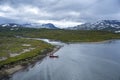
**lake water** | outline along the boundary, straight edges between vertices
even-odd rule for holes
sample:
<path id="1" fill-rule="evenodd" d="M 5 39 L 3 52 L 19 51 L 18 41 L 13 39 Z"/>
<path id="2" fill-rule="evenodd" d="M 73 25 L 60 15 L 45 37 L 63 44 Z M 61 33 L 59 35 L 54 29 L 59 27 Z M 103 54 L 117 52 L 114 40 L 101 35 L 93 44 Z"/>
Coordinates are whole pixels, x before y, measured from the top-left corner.
<path id="1" fill-rule="evenodd" d="M 55 53 L 55 55 L 59 55 L 59 58 L 50 58 L 48 57 L 44 58 L 42 62 L 40 61 L 37 62 L 34 66 L 30 66 L 27 69 L 19 71 L 14 74 L 13 75 L 10 80 L 120 80 L 120 40 L 113 40 L 109 41 L 96 43 L 83 43 L 67 44 L 63 44 L 64 46 Z"/>

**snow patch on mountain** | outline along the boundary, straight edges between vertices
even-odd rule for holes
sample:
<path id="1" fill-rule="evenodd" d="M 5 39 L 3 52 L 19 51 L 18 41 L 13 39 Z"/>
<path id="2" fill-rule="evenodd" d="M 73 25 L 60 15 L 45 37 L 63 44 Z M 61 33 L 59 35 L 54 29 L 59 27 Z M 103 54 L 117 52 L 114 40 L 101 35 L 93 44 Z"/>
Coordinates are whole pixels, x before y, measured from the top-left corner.
<path id="1" fill-rule="evenodd" d="M 111 31 L 115 31 L 113 32 L 118 31 L 120 30 L 120 21 L 118 20 L 100 20 L 102 21 L 98 21 L 93 23 L 87 23 L 80 25 L 76 25 L 78 26 L 68 28 L 68 29 L 73 30 L 98 30 Z"/>
<path id="2" fill-rule="evenodd" d="M 34 23 L 20 24 L 10 23 L 6 23 L 8 24 L 1 24 L 0 26 L 2 27 L 11 28 L 11 30 L 14 30 L 14 28 L 26 27 L 31 28 L 39 28 L 37 29 L 41 28 L 52 29 L 58 29 L 54 24 L 50 23 L 44 24 Z"/>

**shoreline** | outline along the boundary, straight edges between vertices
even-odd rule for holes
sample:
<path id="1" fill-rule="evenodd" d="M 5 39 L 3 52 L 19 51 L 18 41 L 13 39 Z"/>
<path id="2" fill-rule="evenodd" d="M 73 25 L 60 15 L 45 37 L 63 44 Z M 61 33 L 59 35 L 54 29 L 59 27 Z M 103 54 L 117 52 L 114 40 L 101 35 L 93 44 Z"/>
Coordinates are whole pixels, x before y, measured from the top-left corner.
<path id="1" fill-rule="evenodd" d="M 79 44 L 84 43 L 82 44 L 89 43 L 89 44 L 96 43 L 104 43 L 109 42 L 115 40 L 120 40 L 120 39 L 111 39 L 107 40 L 103 40 L 99 41 L 94 41 L 82 42 L 67 42 L 67 44 Z"/>
<path id="2" fill-rule="evenodd" d="M 51 54 L 53 54 L 61 48 L 63 46 L 57 45 L 52 49 L 52 50 L 41 55 L 39 55 L 35 57 L 34 57 L 31 59 L 26 61 L 26 60 L 22 62 L 25 62 L 25 64 L 23 63 L 22 65 L 21 63 L 19 64 L 20 63 L 13 65 L 7 65 L 11 67 L 8 68 L 5 68 L 1 69 L 0 74 L 0 80 L 4 80 L 8 79 L 15 73 L 21 70 L 26 68 L 31 65 L 34 65 L 36 62 L 41 61 L 46 57 L 50 55 Z M 108 42 L 114 40 L 119 40 L 117 39 L 109 39 L 111 40 L 107 40 L 92 42 L 68 42 L 65 44 L 76 44 L 87 43 L 91 43 L 89 44 L 94 43 L 101 43 Z"/>
<path id="3" fill-rule="evenodd" d="M 10 78 L 11 76 L 12 75 L 20 70 L 21 70 L 28 67 L 29 66 L 36 63 L 36 62 L 41 61 L 46 57 L 50 55 L 51 54 L 53 54 L 61 48 L 61 46 L 55 46 L 52 51 L 48 52 L 47 51 L 44 55 L 40 55 L 32 58 L 32 59 L 26 61 L 22 61 L 25 63 L 21 64 L 23 63 L 19 64 L 9 65 L 8 64 L 9 68 L 4 68 L 0 70 L 0 80 L 5 80 Z"/>

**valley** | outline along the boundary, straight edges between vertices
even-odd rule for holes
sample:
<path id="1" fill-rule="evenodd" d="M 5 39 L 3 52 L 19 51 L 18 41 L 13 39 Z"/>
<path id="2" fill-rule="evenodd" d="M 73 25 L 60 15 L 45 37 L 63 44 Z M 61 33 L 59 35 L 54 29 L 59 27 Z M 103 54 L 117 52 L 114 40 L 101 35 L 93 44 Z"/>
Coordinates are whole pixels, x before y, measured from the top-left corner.
<path id="1" fill-rule="evenodd" d="M 63 0 L 0 0 L 0 80 L 120 80 L 120 0 Z"/>
<path id="2" fill-rule="evenodd" d="M 2 77 L 6 77 L 6 75 L 13 73 L 19 70 L 25 66 L 29 65 L 36 62 L 37 61 L 43 59 L 46 55 L 48 53 L 52 51 L 53 51 L 56 46 L 45 42 L 40 40 L 44 39 L 48 39 L 51 41 L 59 41 L 70 44 L 72 43 L 89 42 L 96 42 L 108 40 L 120 39 L 120 34 L 118 33 L 111 32 L 107 31 L 93 30 L 74 30 L 56 29 L 44 29 L 46 28 L 40 29 L 36 28 L 20 27 L 13 27 L 9 26 L 5 27 L 1 26 L 3 27 L 0 27 L 0 70 L 1 68 L 0 75 L 0 79 L 2 79 Z M 28 38 L 30 39 L 27 39 Z M 15 68 L 12 68 L 13 67 Z"/>

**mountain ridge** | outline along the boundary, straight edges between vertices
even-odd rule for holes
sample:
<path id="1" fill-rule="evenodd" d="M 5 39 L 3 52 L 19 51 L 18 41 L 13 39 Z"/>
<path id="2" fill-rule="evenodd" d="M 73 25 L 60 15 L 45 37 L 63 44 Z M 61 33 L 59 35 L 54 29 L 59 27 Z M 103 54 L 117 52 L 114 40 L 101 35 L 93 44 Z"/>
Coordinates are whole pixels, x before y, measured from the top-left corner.
<path id="1" fill-rule="evenodd" d="M 23 24 L 11 23 L 6 23 L 4 24 L 0 24 L 0 27 L 5 28 L 5 27 L 10 28 L 17 28 L 21 27 L 30 28 L 39 28 L 37 29 L 41 28 L 52 29 L 57 29 L 59 28 L 54 25 L 55 24 L 49 23 L 45 24 L 33 23 L 27 23 Z"/>
<path id="2" fill-rule="evenodd" d="M 120 31 L 120 21 L 118 20 L 100 20 L 102 21 L 98 21 L 93 23 L 86 23 L 72 27 L 67 28 L 67 29 L 74 30 L 97 30 L 108 31 L 117 32 L 115 31 Z"/>

